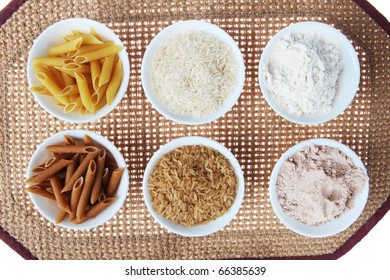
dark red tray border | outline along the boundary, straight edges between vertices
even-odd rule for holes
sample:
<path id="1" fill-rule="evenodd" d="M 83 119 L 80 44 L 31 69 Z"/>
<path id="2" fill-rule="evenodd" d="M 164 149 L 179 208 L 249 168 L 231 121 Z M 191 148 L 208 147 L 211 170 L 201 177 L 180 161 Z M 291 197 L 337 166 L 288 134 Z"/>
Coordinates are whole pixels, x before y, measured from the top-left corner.
<path id="1" fill-rule="evenodd" d="M 338 249 L 334 253 L 316 256 L 306 256 L 282 258 L 268 258 L 266 259 L 278 260 L 282 259 L 295 260 L 334 260 L 339 258 L 352 249 L 363 237 L 367 235 L 370 230 L 383 218 L 390 208 L 390 197 L 388 197 L 386 201 L 363 226 Z M 365 0 L 352 0 L 358 5 L 372 18 L 376 21 L 387 34 L 390 35 L 390 23 L 375 7 Z M 37 260 L 37 258 L 26 248 L 0 226 L 0 237 L 5 243 L 26 260 Z M 0 13 L 0 26 L 6 22 L 19 7 L 28 0 L 12 0 Z"/>

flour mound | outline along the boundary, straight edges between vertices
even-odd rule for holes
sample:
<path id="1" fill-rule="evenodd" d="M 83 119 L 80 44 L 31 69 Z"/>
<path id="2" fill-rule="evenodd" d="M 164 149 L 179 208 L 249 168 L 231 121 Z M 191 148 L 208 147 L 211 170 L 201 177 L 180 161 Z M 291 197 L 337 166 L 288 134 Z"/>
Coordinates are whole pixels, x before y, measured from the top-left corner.
<path id="1" fill-rule="evenodd" d="M 262 71 L 264 80 L 272 98 L 284 109 L 290 113 L 299 116 L 303 114 L 311 114 L 321 112 L 326 112 L 331 110 L 337 90 L 337 82 L 343 68 L 343 62 L 340 49 L 336 45 L 331 42 L 326 40 L 315 33 L 291 33 L 276 43 L 274 48 L 271 53 L 268 63 L 264 64 Z"/>

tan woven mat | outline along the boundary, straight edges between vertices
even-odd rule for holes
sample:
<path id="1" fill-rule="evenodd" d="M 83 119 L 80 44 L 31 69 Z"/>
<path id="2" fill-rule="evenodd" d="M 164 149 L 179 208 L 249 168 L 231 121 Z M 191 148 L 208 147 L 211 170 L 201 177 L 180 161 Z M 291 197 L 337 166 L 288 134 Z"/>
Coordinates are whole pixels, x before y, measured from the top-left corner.
<path id="1" fill-rule="evenodd" d="M 0 177 L 0 226 L 14 237 L 39 259 L 220 259 L 316 256 L 333 253 L 349 239 L 376 211 L 387 199 L 389 195 L 390 160 L 389 156 L 390 100 L 390 38 L 354 1 L 283 1 L 231 1 L 227 0 L 149 1 L 86 1 L 65 0 L 45 1 L 32 0 L 22 5 L 0 29 L 0 131 L 1 164 Z M 179 125 L 166 119 L 151 107 L 143 92 L 140 76 L 141 59 L 147 45 L 160 30 L 174 22 L 187 19 L 197 19 L 209 21 L 219 26 L 232 36 L 242 50 L 246 67 L 246 82 L 238 103 L 224 116 L 208 125 L 194 126 Z M 80 125 L 60 121 L 44 111 L 27 90 L 26 65 L 29 50 L 37 36 L 46 28 L 58 20 L 72 17 L 85 17 L 102 22 L 112 29 L 125 44 L 131 62 L 131 76 L 126 96 L 114 111 L 100 120 Z M 357 51 L 361 65 L 361 82 L 356 97 L 344 113 L 334 120 L 321 125 L 309 126 L 296 125 L 281 118 L 268 105 L 262 95 L 257 79 L 259 58 L 265 45 L 276 32 L 290 24 L 308 20 L 321 21 L 336 27 L 350 39 Z M 197 135 L 209 137 L 223 144 L 235 155 L 242 166 L 246 182 L 246 191 L 241 210 L 232 222 L 221 231 L 206 237 L 186 238 L 171 233 L 159 226 L 148 213 L 142 197 L 142 175 L 149 159 L 160 146 L 176 138 L 188 135 Z M 118 147 L 128 164 L 130 179 L 129 192 L 121 211 L 101 227 L 86 231 L 67 230 L 50 223 L 36 211 L 25 189 L 25 172 L 32 153 L 43 140 L 58 132 L 67 129 L 84 129 L 94 131 L 106 137 Z M 332 237 L 319 239 L 302 237 L 285 228 L 273 213 L 268 196 L 268 183 L 273 166 L 282 153 L 296 143 L 315 137 L 325 137 L 340 141 L 354 150 L 366 165 L 371 181 L 369 198 L 363 214 L 349 229 Z"/>

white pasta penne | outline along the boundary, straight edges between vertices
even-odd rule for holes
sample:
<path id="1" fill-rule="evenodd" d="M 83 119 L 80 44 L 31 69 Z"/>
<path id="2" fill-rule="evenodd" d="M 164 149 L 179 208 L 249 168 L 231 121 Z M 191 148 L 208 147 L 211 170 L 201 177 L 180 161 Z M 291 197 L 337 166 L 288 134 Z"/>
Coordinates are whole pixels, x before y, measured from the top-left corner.
<path id="1" fill-rule="evenodd" d="M 77 85 L 68 85 L 70 86 L 65 86 L 61 91 L 59 94 L 59 96 L 67 96 L 74 95 L 79 93 L 79 89 Z"/>
<path id="2" fill-rule="evenodd" d="M 64 66 L 65 64 L 73 61 L 72 59 L 61 57 L 37 57 L 33 59 L 33 63 L 36 64 L 40 64 L 50 66 Z"/>
<path id="3" fill-rule="evenodd" d="M 92 81 L 93 88 L 95 92 L 97 92 L 99 88 L 99 79 L 101 71 L 101 66 L 99 60 L 94 60 L 96 61 L 91 61 L 90 65 Z"/>
<path id="4" fill-rule="evenodd" d="M 112 41 L 107 41 L 102 44 L 90 45 L 83 45 L 78 49 L 68 54 L 72 57 L 96 50 L 104 48 L 110 46 L 114 45 L 114 42 Z"/>
<path id="5" fill-rule="evenodd" d="M 75 73 L 76 80 L 79 90 L 82 103 L 86 109 L 90 112 L 93 112 L 93 107 L 92 103 L 89 89 L 87 80 L 83 74 L 81 73 Z"/>
<path id="6" fill-rule="evenodd" d="M 44 86 L 38 85 L 36 86 L 29 87 L 29 91 L 39 94 L 52 96 L 50 95 L 52 95 Z"/>
<path id="7" fill-rule="evenodd" d="M 82 45 L 97 44 L 103 44 L 103 42 L 92 35 L 90 34 L 82 34 L 78 35 L 72 34 L 73 35 L 68 35 L 63 38 L 67 41 L 71 41 L 77 39 L 82 39 Z"/>
<path id="8" fill-rule="evenodd" d="M 121 61 L 119 60 L 116 64 L 112 78 L 109 83 L 109 85 L 106 92 L 106 100 L 108 105 L 111 105 L 115 97 L 119 87 L 122 81 L 123 77 L 123 73 Z"/>
<path id="9" fill-rule="evenodd" d="M 61 88 L 52 80 L 50 76 L 43 72 L 40 72 L 36 73 L 36 76 L 39 80 L 47 89 L 60 104 L 65 105 L 69 104 L 69 102 L 67 98 L 59 95 L 61 91 Z"/>
<path id="10" fill-rule="evenodd" d="M 107 57 L 105 57 L 103 63 L 100 76 L 99 79 L 99 87 L 100 87 L 109 82 L 111 75 L 113 71 L 114 61 L 115 63 L 116 54 L 114 54 Z"/>
<path id="11" fill-rule="evenodd" d="M 96 50 L 85 53 L 81 55 L 77 55 L 74 59 L 75 63 L 84 63 L 104 58 L 105 57 L 118 53 L 123 48 L 120 46 L 114 45 L 112 46 L 108 46 L 101 49 Z"/>
<path id="12" fill-rule="evenodd" d="M 67 64 L 65 64 L 62 68 L 66 71 L 70 71 L 82 73 L 91 73 L 91 69 L 89 65 L 87 64 L 69 63 Z"/>
<path id="13" fill-rule="evenodd" d="M 48 53 L 50 57 L 51 56 L 54 56 L 63 54 L 74 51 L 80 47 L 82 43 L 82 38 L 76 38 L 76 39 L 57 45 L 50 48 Z"/>

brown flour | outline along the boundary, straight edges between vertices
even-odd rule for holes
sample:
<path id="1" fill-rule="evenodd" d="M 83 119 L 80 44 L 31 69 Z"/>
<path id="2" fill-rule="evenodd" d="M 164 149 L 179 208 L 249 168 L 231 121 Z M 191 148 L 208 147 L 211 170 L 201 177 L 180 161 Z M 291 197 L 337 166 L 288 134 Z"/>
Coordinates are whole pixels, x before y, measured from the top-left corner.
<path id="1" fill-rule="evenodd" d="M 318 225 L 333 220 L 353 207 L 356 195 L 361 192 L 368 178 L 362 169 L 356 167 L 352 160 L 336 148 L 325 146 L 310 145 L 300 150 L 286 160 L 280 170 L 276 185 L 278 199 L 284 211 L 293 218 L 307 225 Z"/>

